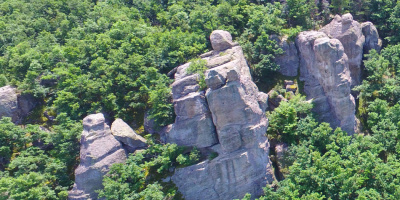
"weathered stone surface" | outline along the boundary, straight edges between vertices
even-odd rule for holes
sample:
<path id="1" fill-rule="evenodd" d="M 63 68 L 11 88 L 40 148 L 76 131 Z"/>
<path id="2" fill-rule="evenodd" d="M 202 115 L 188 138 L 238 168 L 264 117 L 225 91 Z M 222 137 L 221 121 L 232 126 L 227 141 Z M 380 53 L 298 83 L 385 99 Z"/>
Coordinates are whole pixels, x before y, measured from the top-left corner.
<path id="1" fill-rule="evenodd" d="M 282 180 L 285 178 L 285 174 L 284 174 L 286 170 L 284 169 L 288 167 L 288 163 L 286 158 L 287 156 L 288 149 L 288 145 L 285 143 L 279 143 L 277 144 L 276 144 L 274 149 L 275 151 L 275 159 L 277 166 L 278 177 L 276 177 L 280 180 Z"/>
<path id="2" fill-rule="evenodd" d="M 216 30 L 211 33 L 210 38 L 211 43 L 212 47 L 215 51 L 222 51 L 230 48 L 234 45 L 232 41 L 232 37 L 230 33 L 226 31 L 222 30 Z"/>
<path id="3" fill-rule="evenodd" d="M 271 39 L 276 40 L 279 46 L 284 52 L 283 54 L 278 56 L 275 58 L 275 62 L 280 66 L 279 72 L 283 75 L 288 76 L 297 76 L 300 63 L 299 60 L 298 51 L 294 41 L 288 41 L 288 37 L 278 38 L 280 37 L 273 35 L 275 36 L 271 36 Z"/>
<path id="4" fill-rule="evenodd" d="M 122 120 L 122 119 L 118 118 L 112 123 L 111 128 L 111 132 L 114 137 L 119 141 L 125 145 L 128 146 L 130 151 L 133 152 L 137 149 L 144 148 L 146 147 L 146 139 L 135 133 L 135 131 L 127 124 Z"/>
<path id="5" fill-rule="evenodd" d="M 27 116 L 30 111 L 32 111 L 37 104 L 38 103 L 32 95 L 22 95 L 18 93 L 16 88 L 11 86 L 5 86 L 0 88 L 0 119 L 3 117 L 11 117 L 13 122 L 17 124 L 21 123 L 23 119 Z"/>
<path id="6" fill-rule="evenodd" d="M 176 94 L 173 94 L 174 100 L 174 108 L 177 115 L 175 123 L 167 127 L 166 133 L 167 141 L 179 144 L 188 144 L 188 141 L 194 141 L 190 145 L 200 147 L 208 147 L 219 153 L 218 157 L 210 161 L 204 161 L 196 165 L 177 169 L 172 179 L 186 199 L 227 199 L 242 198 L 248 191 L 255 196 L 262 194 L 262 187 L 274 180 L 273 170 L 268 156 L 269 150 L 269 144 L 265 134 L 268 124 L 265 114 L 268 98 L 267 94 L 260 92 L 252 80 L 249 69 L 240 46 L 232 46 L 222 52 L 220 48 L 212 53 L 206 54 L 202 57 L 207 63 L 208 68 L 205 73 L 205 81 L 207 85 L 206 93 L 200 92 L 182 93 L 183 89 L 176 89 Z M 173 87 L 184 88 L 194 83 L 191 75 L 180 73 L 178 67 Z M 198 134 L 200 130 L 211 134 Z M 214 142 L 204 145 L 207 139 Z M 195 138 L 201 136 L 201 140 Z M 188 82 L 183 85 L 182 81 Z M 185 65 L 180 68 L 184 69 Z"/>
<path id="7" fill-rule="evenodd" d="M 382 46 L 382 42 L 379 36 L 378 32 L 375 26 L 370 22 L 366 22 L 361 24 L 363 34 L 365 37 L 364 50 L 364 54 L 367 54 L 371 49 L 375 49 L 378 52 L 380 52 Z"/>
<path id="8" fill-rule="evenodd" d="M 145 114 L 144 119 L 144 125 L 143 123 L 144 129 L 147 133 L 152 134 L 156 133 L 156 131 L 159 131 L 160 127 L 157 127 L 155 124 L 154 119 L 150 119 L 149 116 L 149 112 L 148 110 Z"/>
<path id="9" fill-rule="evenodd" d="M 107 172 L 112 164 L 117 163 L 123 163 L 126 159 L 126 155 L 125 151 L 122 147 L 121 143 L 114 138 L 109 127 L 105 122 L 104 115 L 100 113 L 90 115 L 84 118 L 83 123 L 83 130 L 81 138 L 80 163 L 78 167 L 75 171 L 75 183 L 73 188 L 69 193 L 68 199 L 98 199 L 95 190 L 102 189 L 102 181 L 103 177 Z"/>
<path id="10" fill-rule="evenodd" d="M 203 92 L 192 92 L 187 95 L 182 97 L 178 99 L 174 99 L 174 108 L 176 115 L 175 123 L 169 126 L 164 132 L 161 136 L 164 141 L 170 143 L 175 143 L 179 145 L 186 146 L 191 146 L 206 147 L 211 146 L 217 143 L 217 137 L 214 126 L 212 122 L 211 115 Z"/>
<path id="11" fill-rule="evenodd" d="M 279 143 L 275 145 L 276 160 L 279 168 L 282 169 L 288 166 L 287 165 L 285 158 L 288 150 L 288 145 L 285 143 Z"/>
<path id="12" fill-rule="evenodd" d="M 13 121 L 16 121 L 18 118 L 17 111 L 18 113 L 18 96 L 15 88 L 10 86 L 5 86 L 0 88 L 0 118 L 5 117 L 11 117 Z"/>
<path id="13" fill-rule="evenodd" d="M 255 149 L 247 150 L 243 149 L 230 154 L 219 156 L 211 161 L 205 161 L 195 165 L 184 168 L 177 169 L 171 180 L 177 184 L 179 189 L 186 199 L 196 200 L 211 199 L 215 199 L 228 200 L 242 198 L 246 193 L 250 193 L 254 197 L 262 195 L 261 187 L 269 183 L 273 180 L 273 173 L 271 164 L 268 162 L 264 163 L 260 161 L 264 161 L 269 160 L 268 156 L 262 148 L 253 148 Z M 264 146 L 264 148 L 268 148 L 268 146 Z"/>
<path id="14" fill-rule="evenodd" d="M 351 80 L 347 57 L 340 41 L 336 39 L 329 39 L 325 33 L 313 31 L 300 32 L 296 40 L 296 42 L 299 49 L 301 61 L 300 70 L 300 80 L 304 82 L 304 91 L 307 95 L 307 99 L 313 99 L 314 107 L 314 111 L 319 114 L 320 119 L 330 123 L 332 127 L 340 127 L 350 134 L 354 133 L 355 123 L 355 102 L 350 93 L 350 84 Z"/>
<path id="15" fill-rule="evenodd" d="M 326 33 L 330 37 L 338 39 L 341 43 L 343 45 L 344 51 L 348 58 L 348 62 L 351 78 L 351 87 L 361 84 L 361 68 L 363 53 L 363 49 L 365 38 L 362 32 L 361 25 L 356 21 L 354 21 L 352 15 L 349 13 L 342 16 L 336 15 L 334 19 L 327 25 L 323 27 L 320 31 Z"/>

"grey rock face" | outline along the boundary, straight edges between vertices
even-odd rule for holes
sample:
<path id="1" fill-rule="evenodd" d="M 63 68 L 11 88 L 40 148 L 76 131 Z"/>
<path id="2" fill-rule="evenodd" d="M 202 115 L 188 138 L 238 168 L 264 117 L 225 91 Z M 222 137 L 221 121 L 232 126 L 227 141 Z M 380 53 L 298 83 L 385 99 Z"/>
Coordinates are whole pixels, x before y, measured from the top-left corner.
<path id="1" fill-rule="evenodd" d="M 338 39 L 342 44 L 344 48 L 344 53 L 347 55 L 351 78 L 352 78 L 351 85 L 352 88 L 357 85 L 361 84 L 361 68 L 363 52 L 363 48 L 365 40 L 361 27 L 360 23 L 354 21 L 352 15 L 349 13 L 342 16 L 336 15 L 334 19 L 327 25 L 323 27 L 320 31 L 323 32 L 329 36 Z"/>
<path id="2" fill-rule="evenodd" d="M 11 117 L 13 122 L 17 124 L 21 123 L 23 119 L 27 116 L 29 112 L 33 110 L 37 103 L 33 96 L 29 95 L 21 95 L 17 93 L 17 89 L 15 87 L 9 86 L 5 86 L 0 88 L 0 119 L 3 117 Z"/>
<path id="3" fill-rule="evenodd" d="M 175 124 L 169 125 L 161 135 L 161 139 L 169 143 L 175 143 L 179 145 L 186 146 L 208 147 L 218 143 L 215 128 L 212 123 L 211 114 L 208 107 L 204 92 L 199 91 L 198 79 L 201 77 L 197 74 L 190 75 L 181 73 L 178 73 L 174 75 L 182 78 L 176 78 L 176 81 L 171 85 L 173 94 L 174 109 L 176 114 Z M 178 71 L 184 71 L 179 68 L 187 69 L 186 64 L 178 68 Z"/>
<path id="4" fill-rule="evenodd" d="M 146 139 L 135 133 L 135 131 L 127 124 L 122 120 L 122 119 L 118 118 L 112 123 L 111 128 L 111 132 L 118 141 L 119 141 L 130 148 L 128 149 L 132 152 L 136 150 L 136 149 L 145 148 L 146 146 Z"/>
<path id="5" fill-rule="evenodd" d="M 271 39 L 275 40 L 284 52 L 283 54 L 278 56 L 275 58 L 275 62 L 280 66 L 279 72 L 283 75 L 287 76 L 291 76 L 293 77 L 298 75 L 298 71 L 299 67 L 300 64 L 299 59 L 297 48 L 294 41 L 289 41 L 288 42 L 287 37 L 280 38 L 276 36 L 271 36 Z"/>
<path id="6" fill-rule="evenodd" d="M 210 38 L 211 44 L 214 50 L 218 51 L 222 51 L 230 48 L 233 46 L 232 37 L 230 33 L 226 31 L 220 30 L 216 30 L 212 32 Z"/>
<path id="7" fill-rule="evenodd" d="M 125 151 L 122 147 L 121 143 L 114 138 L 109 127 L 105 122 L 104 115 L 100 113 L 90 115 L 84 118 L 83 123 L 83 130 L 81 138 L 80 163 L 78 167 L 75 171 L 75 183 L 73 188 L 69 193 L 68 199 L 98 199 L 95 190 L 102 189 L 102 181 L 103 177 L 107 172 L 112 164 L 117 163 L 123 163 L 126 159 L 126 155 Z"/>
<path id="8" fill-rule="evenodd" d="M 375 26 L 370 22 L 366 22 L 361 24 L 363 34 L 365 37 L 364 50 L 364 54 L 367 54 L 371 49 L 375 49 L 378 52 L 380 52 L 382 46 L 382 42 L 379 36 L 378 32 Z"/>
<path id="9" fill-rule="evenodd" d="M 297 45 L 299 49 L 301 61 L 300 74 L 300 80 L 305 81 L 304 90 L 308 99 L 313 99 L 314 107 L 314 111 L 319 114 L 320 119 L 330 123 L 332 127 L 340 127 L 350 134 L 354 133 L 355 125 L 355 102 L 350 93 L 350 84 L 351 80 L 347 56 L 344 52 L 344 49 L 340 41 L 336 39 L 329 39 L 325 33 L 313 31 L 307 31 L 299 34 L 296 40 Z"/>
<path id="10" fill-rule="evenodd" d="M 0 118 L 5 117 L 11 117 L 13 121 L 16 121 L 18 118 L 17 114 L 18 110 L 18 96 L 15 88 L 10 86 L 5 86 L 0 88 Z"/>
<path id="11" fill-rule="evenodd" d="M 178 186 L 179 190 L 186 199 L 227 199 L 242 198 L 248 191 L 255 196 L 262 194 L 262 187 L 274 180 L 273 172 L 268 155 L 269 151 L 269 144 L 265 134 L 268 124 L 265 114 L 268 98 L 267 94 L 260 92 L 252 80 L 249 69 L 240 46 L 232 46 L 219 53 L 223 48 L 215 47 L 217 51 L 203 55 L 202 59 L 206 60 L 208 69 L 205 73 L 205 81 L 207 85 L 206 93 L 198 90 L 196 79 L 197 75 L 183 74 L 183 69 L 188 68 L 186 64 L 178 67 L 174 82 L 172 86 L 176 117 L 175 123 L 166 128 L 166 141 L 187 145 L 191 141 L 190 146 L 205 147 L 210 147 L 219 153 L 218 157 L 210 161 L 204 161 L 193 166 L 177 169 L 171 180 Z M 223 36 L 229 38 L 231 36 Z"/>

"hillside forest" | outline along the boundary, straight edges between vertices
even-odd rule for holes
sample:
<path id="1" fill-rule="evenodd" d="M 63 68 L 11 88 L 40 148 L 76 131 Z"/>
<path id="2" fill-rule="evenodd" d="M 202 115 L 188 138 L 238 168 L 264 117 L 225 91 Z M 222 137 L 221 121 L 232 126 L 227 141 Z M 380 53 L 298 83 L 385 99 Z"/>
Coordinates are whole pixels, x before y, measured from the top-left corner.
<path id="1" fill-rule="evenodd" d="M 332 129 L 328 123 L 319 121 L 311 110 L 313 105 L 306 100 L 301 90 L 273 111 L 267 113 L 269 120 L 267 136 L 271 141 L 284 142 L 289 146 L 285 166 L 281 171 L 284 178 L 264 188 L 264 195 L 258 199 L 400 199 L 400 87 L 400 2 L 393 0 L 288 0 L 284 1 L 250 0 L 0 0 L 0 87 L 8 85 L 15 86 L 22 95 L 31 95 L 38 104 L 21 123 L 15 125 L 9 117 L 0 118 L 0 199 L 67 199 L 68 191 L 74 186 L 74 169 L 78 166 L 83 117 L 90 114 L 102 112 L 110 119 L 121 118 L 135 129 L 137 133 L 147 138 L 148 148 L 140 153 L 131 154 L 125 164 L 115 164 L 103 180 L 104 189 L 98 191 L 100 197 L 107 199 L 182 199 L 175 185 L 159 181 L 167 176 L 170 168 L 194 165 L 202 156 L 198 149 L 160 143 L 156 135 L 148 135 L 143 126 L 145 116 L 154 121 L 156 127 L 160 128 L 173 122 L 175 118 L 172 101 L 170 85 L 173 81 L 168 72 L 212 49 L 209 37 L 213 30 L 222 29 L 230 32 L 234 40 L 241 45 L 254 80 L 260 89 L 266 93 L 273 88 L 278 88 L 285 78 L 278 71 L 280 66 L 273 59 L 284 52 L 270 36 L 275 35 L 285 35 L 292 41 L 300 31 L 317 30 L 331 21 L 336 14 L 352 13 L 354 20 L 361 22 L 371 21 L 376 27 L 384 43 L 380 52 L 372 51 L 363 58 L 363 83 L 352 90 L 357 96 L 356 113 L 362 128 L 355 135 L 349 135 L 339 128 Z M 219 155 L 212 155 L 207 159 L 212 159 Z M 249 194 L 243 199 L 252 199 Z M 284 96 L 286 92 L 277 90 Z"/>

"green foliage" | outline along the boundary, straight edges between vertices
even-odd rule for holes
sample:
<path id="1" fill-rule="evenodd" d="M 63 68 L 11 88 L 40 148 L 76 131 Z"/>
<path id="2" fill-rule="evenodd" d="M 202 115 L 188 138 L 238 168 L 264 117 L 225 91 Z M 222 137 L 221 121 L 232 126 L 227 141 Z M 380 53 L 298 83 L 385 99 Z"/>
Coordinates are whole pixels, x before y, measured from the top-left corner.
<path id="1" fill-rule="evenodd" d="M 299 120 L 311 113 L 312 104 L 305 101 L 305 96 L 297 95 L 288 101 L 282 101 L 279 106 L 275 110 L 268 114 L 269 121 L 269 125 L 267 133 L 270 137 L 278 140 L 279 141 L 284 141 L 290 143 L 296 142 L 299 138 L 298 132 L 296 132 L 296 129 L 301 129 L 303 128 L 298 126 L 303 124 Z"/>
<path id="2" fill-rule="evenodd" d="M 74 167 L 77 163 L 77 158 L 79 155 L 79 135 L 82 130 L 81 125 L 66 118 L 62 119 L 63 114 L 57 118 L 59 125 L 54 126 L 53 133 L 43 131 L 36 125 L 27 125 L 25 129 L 13 124 L 10 118 L 4 118 L 0 120 L 0 135 L 1 139 L 0 158 L 1 158 L 0 167 L 4 172 L 0 177 L 0 199 L 59 199 L 66 198 L 67 190 L 72 186 L 73 182 L 70 175 L 73 175 Z"/>
<path id="3" fill-rule="evenodd" d="M 6 86 L 8 83 L 8 81 L 5 75 L 1 74 L 0 75 L 0 87 Z"/>
<path id="4" fill-rule="evenodd" d="M 148 139 L 148 149 L 130 155 L 125 164 L 113 164 L 109 171 L 103 180 L 104 189 L 99 191 L 99 196 L 109 199 L 165 199 L 167 196 L 171 198 L 176 195 L 176 188 L 169 185 L 164 186 L 160 185 L 161 178 L 165 178 L 169 173 L 169 169 L 180 164 L 185 166 L 193 164 L 199 160 L 199 151 L 195 148 L 190 152 L 189 156 L 183 155 L 184 147 L 179 147 L 175 144 L 160 144 L 154 143 L 152 139 Z"/>
<path id="5" fill-rule="evenodd" d="M 198 81 L 200 87 L 199 90 L 204 90 L 208 87 L 207 86 L 205 82 L 205 78 L 204 71 L 208 69 L 206 65 L 207 63 L 207 61 L 199 58 L 197 59 L 192 60 L 188 68 L 186 69 L 187 73 L 192 74 L 196 73 L 200 75 L 200 77 Z"/>

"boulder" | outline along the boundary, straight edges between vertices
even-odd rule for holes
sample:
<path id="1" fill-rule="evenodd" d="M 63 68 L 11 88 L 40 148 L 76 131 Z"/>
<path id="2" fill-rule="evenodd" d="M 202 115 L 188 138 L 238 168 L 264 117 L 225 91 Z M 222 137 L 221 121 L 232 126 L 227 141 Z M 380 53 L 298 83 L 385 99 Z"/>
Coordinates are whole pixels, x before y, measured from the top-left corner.
<path id="1" fill-rule="evenodd" d="M 184 74 L 183 70 L 187 65 L 178 66 L 173 85 L 174 108 L 177 116 L 174 123 L 166 128 L 166 141 L 194 146 L 206 149 L 211 149 L 219 154 L 215 159 L 205 161 L 192 166 L 176 169 L 174 174 L 171 178 L 186 199 L 230 199 L 241 198 L 247 193 L 251 193 L 254 197 L 262 194 L 262 188 L 274 180 L 274 175 L 271 163 L 268 156 L 269 152 L 269 143 L 265 135 L 269 123 L 264 113 L 267 107 L 268 95 L 258 91 L 257 87 L 252 80 L 241 46 L 227 45 L 223 47 L 212 45 L 215 51 L 204 54 L 201 58 L 206 61 L 205 82 L 207 86 L 207 90 L 194 92 L 189 85 L 194 85 L 194 75 Z M 224 38 L 232 38 L 225 34 Z"/>
<path id="2" fill-rule="evenodd" d="M 103 188 L 102 183 L 103 176 L 107 173 L 111 165 L 115 163 L 123 163 L 126 159 L 126 154 L 120 142 L 114 138 L 109 127 L 105 122 L 104 114 L 99 113 L 90 115 L 84 118 L 83 123 L 83 130 L 80 142 L 81 143 L 80 152 L 80 163 L 75 172 L 75 183 L 72 190 L 69 193 L 68 199 L 80 200 L 89 199 L 98 199 L 98 195 L 95 191 Z"/>
<path id="3" fill-rule="evenodd" d="M 215 51 L 222 51 L 231 48 L 234 44 L 232 41 L 232 37 L 230 33 L 226 31 L 222 30 L 216 30 L 211 33 L 210 38 L 211 43 L 212 47 Z"/>
<path id="4" fill-rule="evenodd" d="M 366 22 L 361 24 L 362 30 L 362 32 L 365 37 L 364 50 L 364 54 L 368 54 L 371 49 L 374 49 L 379 53 L 381 49 L 382 45 L 382 41 L 379 37 L 378 31 L 377 30 L 375 26 L 370 22 Z"/>
<path id="5" fill-rule="evenodd" d="M 351 88 L 361 83 L 361 69 L 363 53 L 363 47 L 365 42 L 365 38 L 363 34 L 361 24 L 353 19 L 353 16 L 349 13 L 341 16 L 336 15 L 334 19 L 327 25 L 323 27 L 320 31 L 324 33 L 328 36 L 339 40 L 344 48 L 344 52 L 347 56 L 351 79 Z"/>
<path id="6" fill-rule="evenodd" d="M 129 152 L 133 152 L 137 149 L 145 148 L 147 146 L 146 143 L 146 139 L 135 133 L 135 131 L 127 124 L 122 120 L 122 119 L 118 118 L 112 123 L 111 128 L 111 132 L 117 140 L 128 147 Z"/>
<path id="7" fill-rule="evenodd" d="M 351 79 L 347 55 L 345 54 L 343 46 L 338 39 L 331 39 L 325 34 L 321 32 L 311 31 L 306 31 L 299 34 L 296 39 L 296 43 L 299 49 L 301 61 L 300 68 L 300 80 L 304 82 L 304 91 L 307 95 L 307 99 L 313 99 L 314 106 L 313 111 L 319 114 L 319 119 L 330 123 L 332 127 L 339 127 L 353 135 L 355 128 L 355 102 L 353 97 L 350 93 L 350 87 Z"/>
<path id="8" fill-rule="evenodd" d="M 284 37 L 280 38 L 274 35 L 270 37 L 277 42 L 279 46 L 284 52 L 283 54 L 276 56 L 275 61 L 280 67 L 279 71 L 282 75 L 286 76 L 290 76 L 293 77 L 298 75 L 298 71 L 300 63 L 298 53 L 298 51 L 294 41 L 289 41 L 287 37 Z"/>
<path id="9" fill-rule="evenodd" d="M 3 117 L 10 117 L 15 124 L 19 124 L 22 123 L 23 119 L 28 116 L 28 115 L 35 107 L 38 103 L 35 98 L 31 95 L 27 94 L 23 95 L 19 94 L 16 88 L 11 86 L 5 86 L 0 88 L 0 119 Z"/>
<path id="10" fill-rule="evenodd" d="M 18 112 L 18 95 L 16 89 L 16 88 L 9 86 L 5 86 L 0 88 L 0 118 L 5 117 L 11 117 L 14 122 L 18 120 L 19 119 Z"/>

